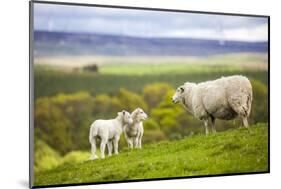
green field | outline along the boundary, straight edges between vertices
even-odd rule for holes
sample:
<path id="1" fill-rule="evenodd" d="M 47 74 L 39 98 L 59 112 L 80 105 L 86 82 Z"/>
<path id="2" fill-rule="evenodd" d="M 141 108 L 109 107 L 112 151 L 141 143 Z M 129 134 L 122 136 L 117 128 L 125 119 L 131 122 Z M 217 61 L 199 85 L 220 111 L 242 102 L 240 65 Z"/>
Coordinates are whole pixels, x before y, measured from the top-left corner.
<path id="1" fill-rule="evenodd" d="M 167 83 L 174 87 L 181 85 L 187 81 L 194 82 L 201 82 L 218 78 L 225 76 L 237 74 L 244 75 L 252 79 L 257 79 L 267 85 L 268 81 L 267 60 L 267 55 L 263 54 L 246 54 L 234 54 L 214 56 L 198 58 L 186 57 L 112 57 L 77 58 L 40 60 L 35 60 L 35 72 L 34 76 L 35 82 L 35 98 L 43 96 L 52 96 L 62 92 L 68 94 L 80 91 L 86 91 L 93 95 L 103 94 L 114 95 L 122 87 L 139 94 L 145 85 L 157 82 Z M 96 73 L 81 71 L 81 66 L 90 62 L 99 64 L 99 71 Z M 65 66 L 66 64 L 72 66 Z"/>
<path id="2" fill-rule="evenodd" d="M 89 92 L 93 96 L 100 94 L 106 94 L 113 95 L 118 92 L 120 88 L 125 88 L 131 91 L 135 92 L 140 93 L 144 86 L 148 84 L 159 82 L 163 83 L 167 83 L 176 88 L 176 87 L 181 85 L 187 81 L 194 82 L 200 82 L 214 79 L 219 78 L 223 75 L 224 76 L 233 75 L 237 74 L 244 75 L 251 79 L 256 79 L 266 84 L 268 83 L 268 71 L 258 70 L 254 71 L 248 70 L 239 71 L 231 70 L 227 70 L 221 71 L 215 70 L 211 71 L 205 66 L 206 71 L 200 72 L 180 73 L 166 74 L 162 74 L 132 75 L 127 75 L 95 73 L 82 72 L 80 73 L 65 72 L 52 70 L 45 70 L 40 68 L 35 71 L 35 98 L 43 96 L 52 96 L 61 93 L 69 94 L 70 93 L 74 93 L 78 91 L 85 91 Z"/>
<path id="3" fill-rule="evenodd" d="M 165 141 L 155 144 L 150 144 L 144 145 L 143 149 L 139 150 L 137 149 L 133 150 L 123 149 L 118 156 L 114 156 L 101 160 L 92 161 L 86 160 L 82 162 L 74 164 L 64 164 L 54 169 L 37 173 L 35 179 L 35 186 L 45 185 L 66 184 L 88 182 L 96 182 L 143 179 L 152 178 L 179 177 L 184 176 L 193 176 L 222 174 L 264 172 L 268 172 L 268 128 L 267 124 L 258 124 L 251 126 L 250 131 L 243 128 L 230 130 L 207 136 L 203 135 L 198 135 L 175 141 Z"/>

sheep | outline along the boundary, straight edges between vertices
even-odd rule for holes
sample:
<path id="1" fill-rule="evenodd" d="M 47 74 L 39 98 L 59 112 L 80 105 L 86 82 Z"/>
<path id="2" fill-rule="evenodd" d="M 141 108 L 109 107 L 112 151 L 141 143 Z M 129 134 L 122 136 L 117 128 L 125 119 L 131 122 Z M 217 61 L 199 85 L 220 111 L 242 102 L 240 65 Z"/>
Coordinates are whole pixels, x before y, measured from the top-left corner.
<path id="1" fill-rule="evenodd" d="M 94 160 L 98 158 L 96 154 L 96 142 L 97 138 L 101 139 L 100 149 L 101 153 L 101 158 L 104 159 L 105 155 L 105 147 L 107 144 L 108 150 L 108 156 L 111 156 L 112 152 L 112 142 L 114 145 L 114 150 L 115 154 L 118 154 L 118 143 L 121 135 L 123 131 L 123 127 L 127 124 L 132 124 L 133 120 L 129 112 L 128 112 L 124 110 L 122 112 L 118 112 L 117 116 L 115 119 L 105 120 L 97 120 L 93 122 L 90 128 L 89 137 L 89 141 L 91 145 L 91 150 L 92 154 L 90 158 L 92 160 Z"/>
<path id="2" fill-rule="evenodd" d="M 129 148 L 133 148 L 134 146 L 137 148 L 141 148 L 142 137 L 144 132 L 142 121 L 148 118 L 147 114 L 140 108 L 136 108 L 131 114 L 133 121 L 133 123 L 131 124 L 126 125 L 124 128 L 124 132 L 126 140 L 128 144 Z"/>
<path id="3" fill-rule="evenodd" d="M 242 120 L 244 127 L 249 128 L 248 122 L 247 118 L 250 116 L 252 100 L 253 99 L 252 88 L 250 81 L 246 77 L 239 75 L 232 76 L 224 77 L 211 81 L 203 82 L 198 84 L 194 83 L 187 82 L 183 85 L 177 88 L 175 93 L 172 98 L 173 103 L 180 103 L 185 108 L 195 117 L 199 119 L 204 121 L 205 131 L 207 135 L 209 133 L 208 128 L 208 120 L 211 120 L 211 127 L 214 134 L 216 132 L 215 125 L 215 119 L 230 120 L 237 118 L 237 117 L 242 118 Z"/>

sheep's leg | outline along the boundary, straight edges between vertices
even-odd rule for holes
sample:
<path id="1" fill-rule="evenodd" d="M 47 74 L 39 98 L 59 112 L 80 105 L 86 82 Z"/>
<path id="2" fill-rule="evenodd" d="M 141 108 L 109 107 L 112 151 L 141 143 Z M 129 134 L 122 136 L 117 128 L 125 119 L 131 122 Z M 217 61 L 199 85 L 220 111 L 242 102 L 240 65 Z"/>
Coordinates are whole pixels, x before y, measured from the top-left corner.
<path id="1" fill-rule="evenodd" d="M 138 137 L 137 135 L 137 148 L 141 148 L 141 145 L 142 133 L 139 133 Z"/>
<path id="2" fill-rule="evenodd" d="M 140 133 L 137 137 L 137 148 L 141 148 L 141 135 Z"/>
<path id="3" fill-rule="evenodd" d="M 211 124 L 212 132 L 215 133 L 216 133 L 215 122 L 215 118 L 213 117 L 211 117 Z"/>
<path id="4" fill-rule="evenodd" d="M 92 155 L 91 155 L 90 159 L 93 160 L 97 159 L 98 157 L 96 154 L 96 138 L 94 137 L 91 141 L 91 151 Z"/>
<path id="5" fill-rule="evenodd" d="M 133 142 L 131 138 L 129 138 L 127 139 L 128 145 L 128 146 L 131 150 L 133 147 Z"/>
<path id="6" fill-rule="evenodd" d="M 243 117 L 242 119 L 243 125 L 245 128 L 249 129 L 249 127 L 247 117 Z"/>
<path id="7" fill-rule="evenodd" d="M 209 134 L 208 125 L 208 120 L 204 120 L 205 132 L 207 136 Z"/>
<path id="8" fill-rule="evenodd" d="M 118 146 L 119 138 L 121 137 L 115 137 L 114 140 L 114 152 L 117 156 L 118 152 Z"/>
<path id="9" fill-rule="evenodd" d="M 134 147 L 137 148 L 138 146 L 138 137 L 136 137 L 133 139 Z"/>
<path id="10" fill-rule="evenodd" d="M 111 156 L 112 154 L 112 142 L 110 139 L 107 144 L 108 150 L 108 156 Z"/>
<path id="11" fill-rule="evenodd" d="M 129 148 L 132 148 L 132 142 L 130 138 L 126 133 L 127 132 L 124 132 L 125 138 L 127 142 Z"/>
<path id="12" fill-rule="evenodd" d="M 138 140 L 138 148 L 140 148 L 141 150 L 142 146 L 142 136 L 141 134 Z"/>
<path id="13" fill-rule="evenodd" d="M 104 159 L 105 157 L 105 147 L 107 143 L 107 140 L 106 139 L 102 139 L 100 147 L 101 154 L 101 158 Z"/>

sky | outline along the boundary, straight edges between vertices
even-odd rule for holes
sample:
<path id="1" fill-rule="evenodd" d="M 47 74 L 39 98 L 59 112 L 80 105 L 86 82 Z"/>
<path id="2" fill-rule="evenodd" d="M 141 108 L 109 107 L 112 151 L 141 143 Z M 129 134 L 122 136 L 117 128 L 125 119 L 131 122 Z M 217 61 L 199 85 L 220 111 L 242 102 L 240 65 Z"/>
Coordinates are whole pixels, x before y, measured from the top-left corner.
<path id="1" fill-rule="evenodd" d="M 268 25 L 267 18 L 238 16 L 217 15 L 188 13 L 171 12 L 144 10 L 111 8 L 93 7 L 77 6 L 50 4 L 45 4 L 35 3 L 34 10 L 34 29 L 37 30 L 55 32 L 90 33 L 98 34 L 121 35 L 140 37 L 156 37 L 179 38 L 193 38 L 206 39 L 244 41 L 255 42 L 268 41 Z"/>

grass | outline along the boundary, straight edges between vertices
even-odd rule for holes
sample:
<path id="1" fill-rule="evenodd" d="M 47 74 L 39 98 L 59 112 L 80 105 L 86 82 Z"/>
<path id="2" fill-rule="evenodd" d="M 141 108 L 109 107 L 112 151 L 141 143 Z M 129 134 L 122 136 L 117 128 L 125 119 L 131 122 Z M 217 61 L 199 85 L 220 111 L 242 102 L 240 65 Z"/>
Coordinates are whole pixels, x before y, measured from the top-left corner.
<path id="1" fill-rule="evenodd" d="M 236 71 L 242 71 L 246 69 L 250 69 L 267 70 L 267 63 L 268 61 L 267 54 L 263 53 L 235 53 L 231 54 L 225 54 L 202 57 L 180 56 L 80 56 L 58 57 L 39 57 L 35 58 L 36 65 L 47 66 L 59 69 L 68 70 L 80 68 L 86 65 L 93 64 L 98 64 L 100 73 L 106 74 L 131 75 L 163 74 L 178 73 L 192 73 L 196 72 L 221 71 L 229 70 Z"/>
<path id="2" fill-rule="evenodd" d="M 200 82 L 220 78 L 218 77 L 238 74 L 242 74 L 252 79 L 256 79 L 266 84 L 268 83 L 267 58 L 266 54 L 241 53 L 243 54 L 231 54 L 197 58 L 195 57 L 83 57 L 72 57 L 67 59 L 61 58 L 47 58 L 43 60 L 35 60 L 35 71 L 34 75 L 35 89 L 35 98 L 43 96 L 52 96 L 61 93 L 74 93 L 80 91 L 86 91 L 93 95 L 105 94 L 114 95 L 118 92 L 120 88 L 125 88 L 137 93 L 141 93 L 144 86 L 156 82 L 164 82 L 169 84 L 176 88 L 177 86 L 181 85 L 187 81 L 194 82 Z M 99 64 L 99 69 L 98 73 L 92 73 L 79 70 L 78 68 L 89 63 L 95 64 Z"/>
<path id="3" fill-rule="evenodd" d="M 99 182 L 156 178 L 191 176 L 238 173 L 259 172 L 263 172 L 268 171 L 268 128 L 267 124 L 258 124 L 251 126 L 250 132 L 243 128 L 236 129 L 218 133 L 207 136 L 203 135 L 198 135 L 176 141 L 168 141 L 155 144 L 145 145 L 142 150 L 136 149 L 132 150 L 126 149 L 122 150 L 119 155 L 110 157 L 103 160 L 89 161 L 90 160 L 74 164 L 66 164 L 51 170 L 40 172 L 35 175 L 35 186 L 45 185 L 66 184 L 88 182 Z"/>
<path id="4" fill-rule="evenodd" d="M 156 75 L 165 74 L 183 74 L 199 73 L 203 74 L 213 72 L 239 72 L 247 70 L 267 70 L 267 58 L 265 54 L 245 53 L 239 53 L 235 54 L 218 55 L 206 57 L 178 57 L 148 58 L 126 58 L 114 60 L 112 57 L 111 63 L 108 61 L 100 66 L 100 73 L 108 74 L 127 75 L 144 75 L 151 74 Z"/>

